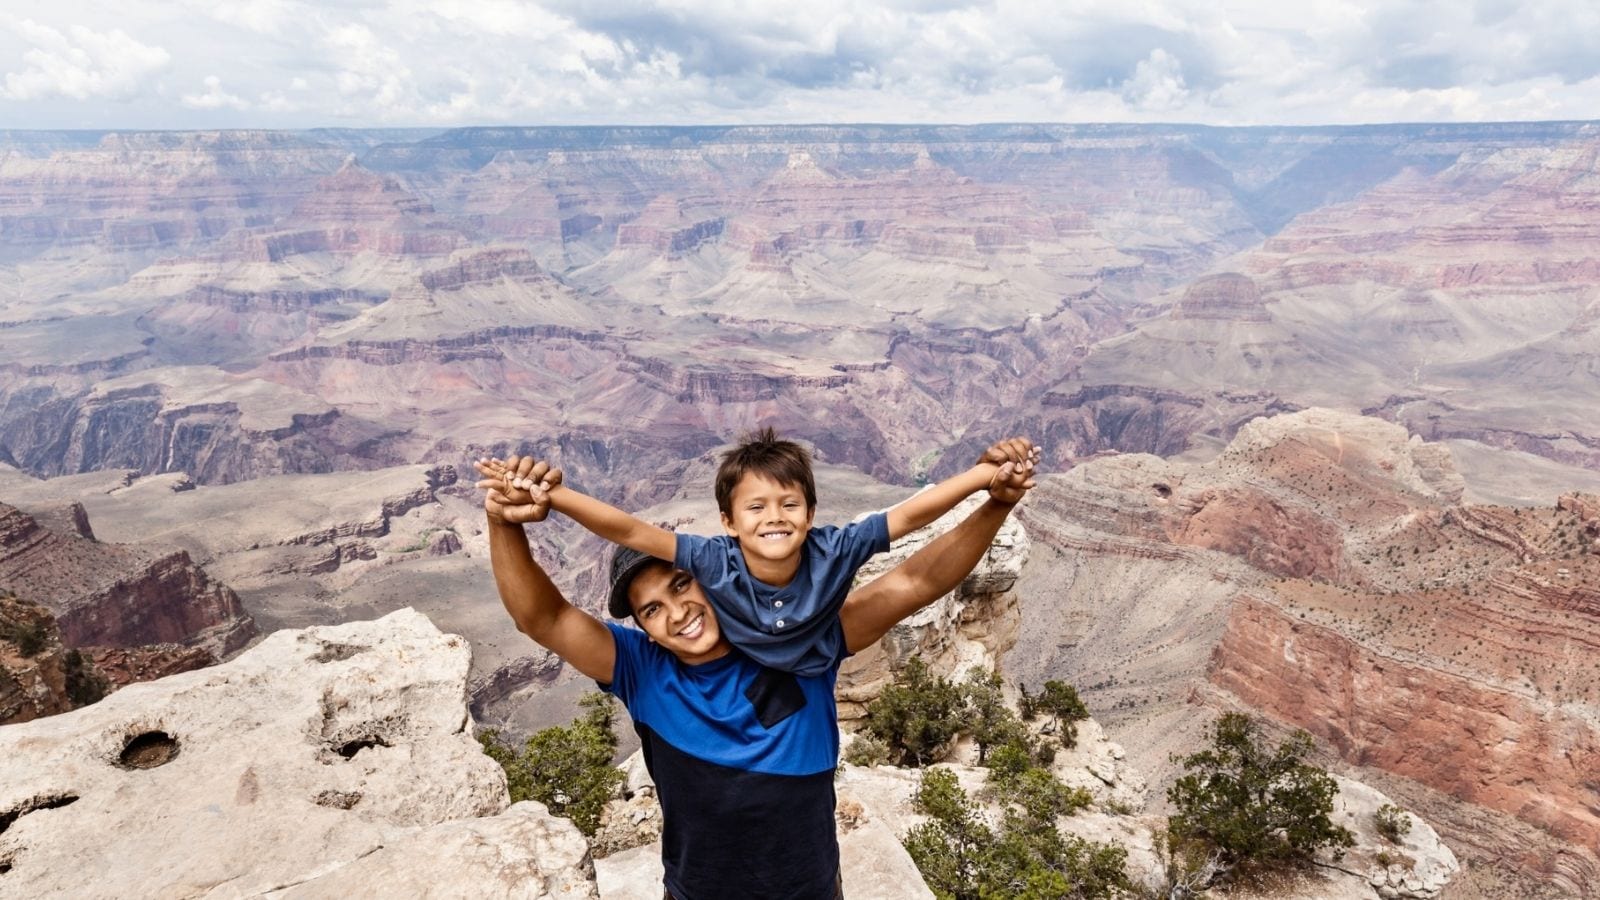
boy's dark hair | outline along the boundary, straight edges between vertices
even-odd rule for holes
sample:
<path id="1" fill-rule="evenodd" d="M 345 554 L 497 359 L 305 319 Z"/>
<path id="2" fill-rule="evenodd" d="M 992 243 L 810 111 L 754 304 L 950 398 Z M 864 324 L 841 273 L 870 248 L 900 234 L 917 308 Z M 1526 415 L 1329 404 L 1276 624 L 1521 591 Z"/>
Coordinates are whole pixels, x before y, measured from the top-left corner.
<path id="1" fill-rule="evenodd" d="M 740 443 L 723 456 L 715 481 L 715 497 L 722 515 L 731 516 L 732 493 L 735 487 L 746 474 L 754 472 L 785 486 L 801 488 L 809 509 L 815 509 L 817 500 L 810 453 L 798 443 L 778 438 L 774 428 L 769 427 L 741 435 Z"/>

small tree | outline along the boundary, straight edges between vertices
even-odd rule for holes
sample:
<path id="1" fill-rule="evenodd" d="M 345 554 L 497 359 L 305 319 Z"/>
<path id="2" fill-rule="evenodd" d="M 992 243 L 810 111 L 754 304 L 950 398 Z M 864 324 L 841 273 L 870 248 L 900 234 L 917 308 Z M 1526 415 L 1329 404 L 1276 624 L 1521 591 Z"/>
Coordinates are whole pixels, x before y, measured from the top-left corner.
<path id="1" fill-rule="evenodd" d="M 1006 703 L 1003 692 L 1003 681 L 998 672 L 974 667 L 970 671 L 963 687 L 968 708 L 968 719 L 970 733 L 979 750 L 978 765 L 986 764 L 989 753 L 995 747 L 1010 744 L 1030 745 L 1030 736 L 1026 728 Z"/>
<path id="2" fill-rule="evenodd" d="M 936 760 L 950 742 L 966 726 L 966 700 L 962 690 L 945 678 L 931 675 L 922 659 L 913 657 L 906 665 L 898 681 L 885 687 L 878 697 L 867 705 L 866 729 L 887 745 L 896 764 L 920 767 Z"/>
<path id="3" fill-rule="evenodd" d="M 1024 716 L 1030 719 L 1042 714 L 1050 716 L 1054 727 L 1063 747 L 1070 749 L 1076 745 L 1076 722 L 1089 718 L 1089 712 L 1081 700 L 1074 686 L 1057 680 L 1050 680 L 1045 682 L 1042 692 L 1037 695 L 1029 695 L 1024 687 L 1022 698 L 1022 708 Z"/>
<path id="4" fill-rule="evenodd" d="M 1310 734 L 1299 730 L 1274 749 L 1265 746 L 1257 722 L 1246 714 L 1226 713 L 1211 727 L 1211 748 L 1182 759 L 1186 773 L 1167 792 L 1177 812 L 1169 818 L 1169 831 L 1174 841 L 1201 841 L 1221 850 L 1224 869 L 1242 865 L 1276 866 L 1306 861 L 1318 849 L 1331 846 L 1340 852 L 1354 843 L 1351 833 L 1330 820 L 1337 784 L 1327 772 L 1302 761 L 1314 749 Z"/>
<path id="5" fill-rule="evenodd" d="M 601 811 L 625 779 L 623 773 L 613 765 L 617 742 L 612 726 L 616 709 L 610 696 L 590 691 L 579 702 L 587 711 L 570 725 L 547 728 L 528 738 L 520 754 L 502 744 L 492 729 L 478 735 L 485 752 L 505 769 L 512 802 L 530 799 L 544 803 L 553 814 L 569 817 L 584 834 L 592 836 L 599 827 Z"/>

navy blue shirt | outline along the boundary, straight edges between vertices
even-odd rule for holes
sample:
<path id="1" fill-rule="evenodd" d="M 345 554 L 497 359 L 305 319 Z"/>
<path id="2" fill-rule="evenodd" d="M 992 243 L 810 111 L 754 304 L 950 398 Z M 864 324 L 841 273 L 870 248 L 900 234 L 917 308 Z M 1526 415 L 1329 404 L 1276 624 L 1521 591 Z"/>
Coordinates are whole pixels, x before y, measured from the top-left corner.
<path id="1" fill-rule="evenodd" d="M 731 643 L 764 666 L 805 676 L 822 675 L 843 656 L 844 638 L 838 615 L 859 568 L 873 555 L 890 549 L 886 513 L 875 513 L 844 527 L 828 526 L 810 528 L 802 548 L 799 568 L 790 583 L 780 588 L 767 585 L 750 574 L 736 539 L 727 535 L 711 537 L 678 533 L 674 565 L 693 574 L 717 613 L 721 630 Z"/>
<path id="2" fill-rule="evenodd" d="M 662 850 L 666 888 L 680 900 L 759 898 L 769 900 L 832 900 L 839 868 L 833 780 L 839 743 L 834 692 L 839 657 L 822 676 L 801 677 L 764 667 L 736 650 L 714 661 L 688 666 L 635 630 L 608 622 L 617 651 L 612 683 L 600 687 L 622 700 L 640 737 L 644 759 L 655 784 L 663 815 Z"/>

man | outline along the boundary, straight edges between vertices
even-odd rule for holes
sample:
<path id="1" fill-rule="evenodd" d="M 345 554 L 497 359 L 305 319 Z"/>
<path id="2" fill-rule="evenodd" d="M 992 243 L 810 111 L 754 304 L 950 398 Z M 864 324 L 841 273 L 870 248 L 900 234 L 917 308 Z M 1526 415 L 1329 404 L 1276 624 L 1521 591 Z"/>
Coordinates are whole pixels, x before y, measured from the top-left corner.
<path id="1" fill-rule="evenodd" d="M 615 616 L 631 615 L 639 629 L 604 623 L 571 605 L 532 558 L 521 523 L 543 520 L 548 511 L 548 486 L 559 482 L 559 473 L 527 460 L 482 461 L 492 563 L 500 596 L 519 629 L 623 701 L 634 721 L 662 808 L 666 896 L 678 900 L 721 898 L 827 900 L 841 896 L 833 785 L 839 741 L 833 689 L 840 661 L 879 640 L 895 623 L 955 588 L 977 564 L 1015 503 L 1032 487 L 1033 448 L 1020 439 L 989 485 L 990 498 L 957 526 L 869 585 L 852 592 L 838 616 L 845 650 L 822 675 L 800 676 L 767 668 L 734 649 L 722 634 L 714 611 L 692 575 L 665 562 L 620 547 L 612 562 L 610 611 Z M 510 472 L 532 492 L 512 488 Z"/>

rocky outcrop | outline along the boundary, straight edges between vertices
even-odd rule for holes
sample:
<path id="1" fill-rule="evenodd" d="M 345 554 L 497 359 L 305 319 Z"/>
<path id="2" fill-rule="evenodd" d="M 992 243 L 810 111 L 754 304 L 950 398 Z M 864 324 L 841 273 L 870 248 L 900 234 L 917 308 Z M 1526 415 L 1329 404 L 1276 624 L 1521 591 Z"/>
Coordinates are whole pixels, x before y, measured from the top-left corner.
<path id="1" fill-rule="evenodd" d="M 126 690 L 80 712 L 0 729 L 0 889 L 18 896 L 212 896 L 375 897 L 409 893 L 425 880 L 432 895 L 447 897 L 596 897 L 586 843 L 576 829 L 530 802 L 508 808 L 504 774 L 474 741 L 462 699 L 470 650 L 459 638 L 441 634 L 420 615 L 406 610 L 375 622 L 276 633 L 233 662 Z"/>
<path id="2" fill-rule="evenodd" d="M 0 725 L 23 722 L 68 711 L 99 697 L 94 666 L 83 654 L 63 645 L 53 616 L 43 606 L 0 591 Z"/>
<path id="3" fill-rule="evenodd" d="M 1224 273 L 1200 278 L 1192 282 L 1172 311 L 1173 317 L 1183 319 L 1213 319 L 1243 322 L 1266 322 L 1271 320 L 1263 307 L 1260 289 L 1249 276 L 1238 273 Z"/>
<path id="4" fill-rule="evenodd" d="M 1574 494 L 1542 510 L 1460 505 L 1464 483 L 1446 451 L 1382 421 L 1315 409 L 1248 423 L 1214 460 L 1199 465 L 1133 455 L 1092 460 L 1063 475 L 1046 476 L 1021 512 L 1039 556 L 1059 556 L 1051 576 L 1023 574 L 1023 584 L 1054 598 L 1051 605 L 1025 602 L 1018 646 L 1006 659 L 1008 671 L 1030 682 L 1052 676 L 1072 679 L 1142 764 L 1159 773 L 1169 755 L 1193 752 L 1199 733 L 1183 700 L 1214 695 L 1200 680 L 1223 688 L 1227 700 L 1311 731 L 1357 771 L 1392 773 L 1433 791 L 1431 818 L 1459 850 L 1570 887 L 1595 877 L 1591 771 L 1600 737 L 1581 710 L 1600 700 L 1600 681 L 1583 661 L 1600 654 L 1592 610 L 1600 608 L 1586 501 Z M 1492 812 L 1544 829 L 1549 838 L 1482 821 Z"/>
<path id="5" fill-rule="evenodd" d="M 1600 728 L 1568 699 L 1543 696 L 1533 684 L 1508 682 L 1459 664 L 1460 651 L 1440 657 L 1353 636 L 1335 624 L 1306 620 L 1295 610 L 1261 598 L 1244 597 L 1235 603 L 1213 663 L 1212 680 L 1247 704 L 1312 732 L 1332 745 L 1345 760 L 1406 776 L 1466 801 L 1515 815 L 1580 848 L 1600 844 L 1600 817 L 1594 813 L 1592 774 L 1600 763 Z M 1600 879 L 1600 858 L 1579 854 L 1561 856 L 1561 869 L 1553 859 L 1523 861 L 1570 891 Z M 1600 635 L 1574 634 L 1567 628 L 1560 639 L 1567 652 L 1589 660 L 1600 654 Z M 1592 685 L 1595 680 L 1569 665 L 1561 676 Z M 1520 645 L 1528 642 L 1502 630 L 1495 642 Z"/>
<path id="6" fill-rule="evenodd" d="M 996 669 L 1002 656 L 1013 645 L 1020 616 L 1014 586 L 1029 552 L 1028 534 L 1015 519 L 1007 519 L 980 563 L 957 589 L 894 625 L 881 641 L 849 658 L 840 669 L 836 690 L 841 721 L 861 718 L 865 705 L 893 680 L 897 671 L 913 656 L 922 659 L 932 670 L 960 677 L 971 668 Z M 857 575 L 857 584 L 865 584 L 899 564 L 930 541 L 956 525 L 983 501 L 975 496 L 935 522 L 897 541 L 888 553 L 874 557 Z"/>
<path id="7" fill-rule="evenodd" d="M 255 633 L 255 626 L 232 590 L 211 580 L 184 552 L 107 544 L 49 530 L 18 509 L 0 503 L 0 588 L 25 597 L 43 598 L 55 616 L 64 642 L 69 646 L 135 647 L 148 644 L 177 643 L 204 648 L 220 656 L 239 650 Z"/>
<path id="8" fill-rule="evenodd" d="M 183 471 L 200 483 L 228 483 L 274 474 L 328 472 L 340 453 L 337 438 L 331 435 L 339 423 L 340 412 L 318 403 L 260 427 L 240 401 L 228 399 L 172 399 L 168 387 L 154 381 L 126 388 L 52 397 L 27 409 L 15 411 L 6 425 L 9 449 L 21 468 L 43 477 L 124 467 L 146 474 Z"/>

